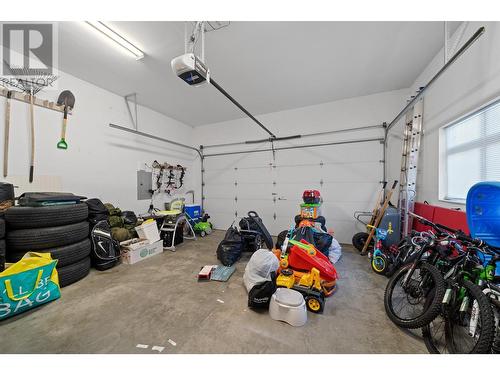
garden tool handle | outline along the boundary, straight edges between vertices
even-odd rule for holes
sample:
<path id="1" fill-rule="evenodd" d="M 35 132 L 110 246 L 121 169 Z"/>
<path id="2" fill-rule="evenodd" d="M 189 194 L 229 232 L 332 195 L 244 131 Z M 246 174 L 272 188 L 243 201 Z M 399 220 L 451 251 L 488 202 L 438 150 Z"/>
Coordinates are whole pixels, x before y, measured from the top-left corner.
<path id="1" fill-rule="evenodd" d="M 32 91 L 30 94 L 30 116 L 31 138 L 31 160 L 29 176 L 29 182 L 32 183 L 33 181 L 34 168 L 35 138 L 34 116 L 34 96 Z"/>
<path id="2" fill-rule="evenodd" d="M 61 133 L 61 138 L 59 142 L 57 144 L 57 148 L 62 149 L 67 149 L 67 144 L 65 140 L 65 138 L 67 122 L 68 109 L 67 105 L 65 105 L 64 110 L 63 125 Z"/>
<path id="3" fill-rule="evenodd" d="M 25 294 L 21 297 L 15 297 L 12 287 L 10 278 L 4 281 L 7 293 L 7 296 L 13 301 L 19 301 L 27 298 L 31 296 L 35 291 L 41 279 L 43 272 L 41 268 L 38 272 L 36 281 L 35 282 L 34 286 L 30 293 L 26 294 Z"/>
<path id="4" fill-rule="evenodd" d="M 9 144 L 10 122 L 10 110 L 11 106 L 10 101 L 12 91 L 8 91 L 7 95 L 6 110 L 5 118 L 4 139 L 4 155 L 3 176 L 7 178 L 8 170 L 8 148 Z"/>

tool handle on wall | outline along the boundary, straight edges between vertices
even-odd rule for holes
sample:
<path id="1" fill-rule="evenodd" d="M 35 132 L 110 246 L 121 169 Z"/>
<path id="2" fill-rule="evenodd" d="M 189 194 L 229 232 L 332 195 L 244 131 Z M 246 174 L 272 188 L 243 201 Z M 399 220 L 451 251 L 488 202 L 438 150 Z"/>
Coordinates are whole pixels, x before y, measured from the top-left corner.
<path id="1" fill-rule="evenodd" d="M 66 129 L 67 125 L 67 121 L 68 109 L 66 105 L 64 108 L 64 110 L 63 125 L 61 133 L 61 138 L 59 142 L 57 144 L 57 148 L 62 149 L 67 149 L 68 146 L 65 140 Z"/>
<path id="2" fill-rule="evenodd" d="M 10 122 L 10 107 L 11 105 L 10 100 L 11 96 L 11 92 L 10 90 L 7 94 L 6 108 L 5 117 L 4 140 L 4 153 L 3 176 L 7 178 L 8 172 L 8 152 L 9 144 Z"/>
<path id="3" fill-rule="evenodd" d="M 34 96 L 32 92 L 30 95 L 30 114 L 31 136 L 31 160 L 29 178 L 29 182 L 32 183 L 33 181 L 34 168 L 35 148 L 35 137 L 34 116 Z"/>

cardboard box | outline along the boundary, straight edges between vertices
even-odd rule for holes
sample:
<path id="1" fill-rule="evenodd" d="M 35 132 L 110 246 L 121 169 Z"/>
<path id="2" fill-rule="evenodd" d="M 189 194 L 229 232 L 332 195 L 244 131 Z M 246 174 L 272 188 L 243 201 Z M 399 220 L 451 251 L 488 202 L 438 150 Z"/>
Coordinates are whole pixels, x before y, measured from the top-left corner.
<path id="1" fill-rule="evenodd" d="M 156 242 L 161 239 L 160 238 L 159 232 L 156 221 L 152 220 L 153 221 L 149 221 L 145 222 L 139 226 L 135 227 L 136 232 L 137 232 L 139 238 L 148 240 L 150 244 Z"/>
<path id="2" fill-rule="evenodd" d="M 125 241 L 120 244 L 122 248 L 122 259 L 123 263 L 130 264 L 134 264 L 148 258 L 163 252 L 163 243 L 161 240 L 150 244 L 148 240 L 144 239 L 133 239 L 131 240 Z"/>

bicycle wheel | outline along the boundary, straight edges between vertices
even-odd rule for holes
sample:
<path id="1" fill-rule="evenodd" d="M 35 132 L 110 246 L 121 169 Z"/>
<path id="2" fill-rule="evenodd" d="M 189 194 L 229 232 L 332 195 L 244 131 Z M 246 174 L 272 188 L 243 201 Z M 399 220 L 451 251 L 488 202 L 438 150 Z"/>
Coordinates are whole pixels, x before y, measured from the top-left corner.
<path id="1" fill-rule="evenodd" d="M 443 277 L 435 267 L 425 262 L 420 262 L 416 266 L 411 277 L 407 282 L 404 288 L 402 284 L 411 268 L 412 264 L 405 265 L 393 274 L 387 285 L 384 296 L 384 306 L 387 314 L 391 321 L 400 327 L 411 329 L 421 328 L 429 323 L 439 315 L 441 302 L 444 296 L 445 290 L 445 285 Z"/>
<path id="2" fill-rule="evenodd" d="M 491 305 L 489 299 L 482 291 L 480 287 L 467 280 L 463 280 L 461 289 L 455 290 L 448 309 L 447 316 L 447 323 L 445 326 L 446 345 L 450 353 L 460 354 L 479 353 L 491 353 L 491 351 L 496 329 Z"/>
<path id="3" fill-rule="evenodd" d="M 445 316 L 445 311 L 442 309 L 439 315 L 430 323 L 422 328 L 422 335 L 424 343 L 429 353 L 434 354 L 444 354 L 449 353 L 446 344 L 446 340 L 445 336 L 446 334 L 445 325 L 447 324 Z M 428 299 L 429 302 L 432 299 Z"/>
<path id="4" fill-rule="evenodd" d="M 379 254 L 381 255 L 374 256 L 371 261 L 371 267 L 374 272 L 378 274 L 384 275 L 387 271 L 389 266 L 389 263 L 387 257 L 383 254 Z"/>

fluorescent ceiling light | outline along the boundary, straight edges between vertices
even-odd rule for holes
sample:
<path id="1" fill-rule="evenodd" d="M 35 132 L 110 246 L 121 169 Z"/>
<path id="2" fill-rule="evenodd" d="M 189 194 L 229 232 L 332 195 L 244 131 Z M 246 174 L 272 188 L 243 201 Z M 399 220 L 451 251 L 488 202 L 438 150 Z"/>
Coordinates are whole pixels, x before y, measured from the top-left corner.
<path id="1" fill-rule="evenodd" d="M 144 53 L 138 48 L 115 31 L 102 22 L 100 21 L 86 21 L 86 23 L 93 27 L 93 28 L 113 41 L 118 45 L 124 49 L 130 54 L 131 54 L 138 60 L 144 58 Z"/>

